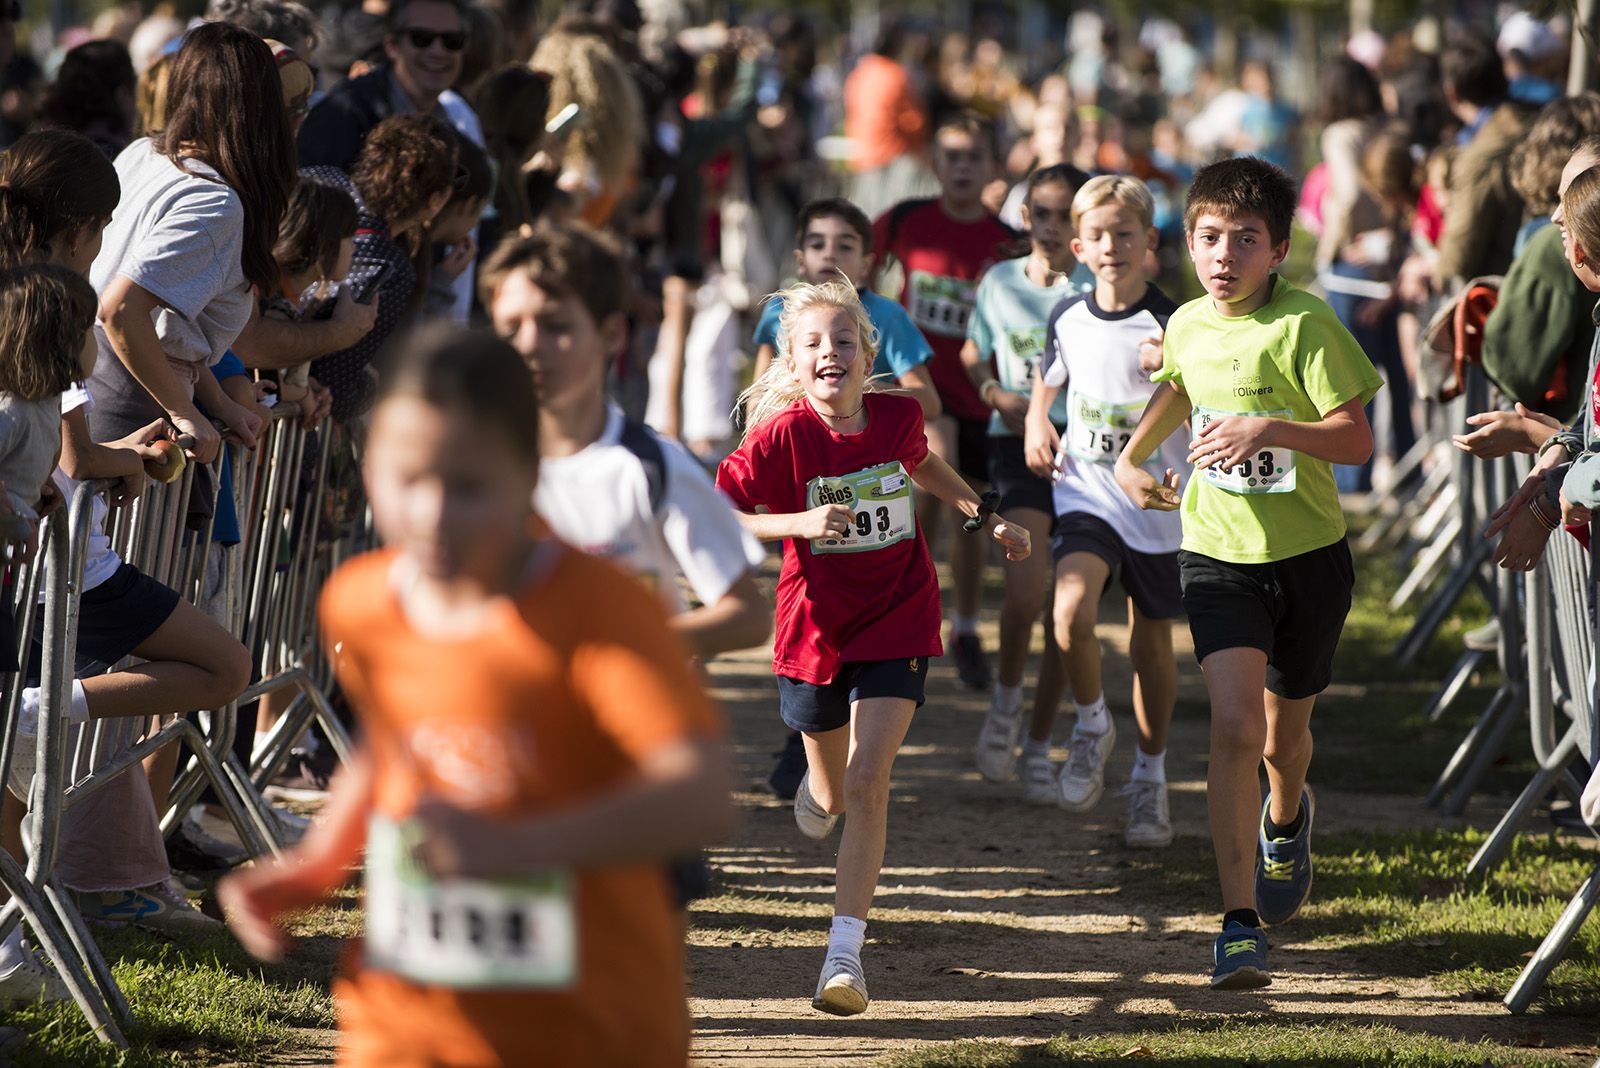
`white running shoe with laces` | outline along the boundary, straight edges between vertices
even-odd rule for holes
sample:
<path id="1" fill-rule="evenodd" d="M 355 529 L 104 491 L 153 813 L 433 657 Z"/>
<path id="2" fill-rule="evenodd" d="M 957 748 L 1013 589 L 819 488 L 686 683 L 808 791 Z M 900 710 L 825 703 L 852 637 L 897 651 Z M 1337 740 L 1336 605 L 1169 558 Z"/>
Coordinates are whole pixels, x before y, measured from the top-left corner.
<path id="1" fill-rule="evenodd" d="M 28 951 L 23 954 L 22 959 L 9 970 L 0 975 L 0 1006 L 11 1008 L 31 1004 L 42 999 L 46 1005 L 71 1001 L 71 994 L 61 977 L 40 952 Z"/>
<path id="2" fill-rule="evenodd" d="M 1114 747 L 1116 736 L 1115 721 L 1108 721 L 1107 731 L 1099 735 L 1087 734 L 1074 729 L 1071 739 L 1070 757 L 1059 775 L 1057 799 L 1062 808 L 1070 812 L 1083 813 L 1093 810 L 1103 794 L 1105 764 Z"/>
<path id="3" fill-rule="evenodd" d="M 1059 769 L 1046 752 L 1023 755 L 1021 774 L 1024 800 L 1036 804 L 1055 804 L 1057 799 Z"/>
<path id="4" fill-rule="evenodd" d="M 986 780 L 995 783 L 1003 783 L 1011 780 L 1015 775 L 1020 737 L 1022 730 L 1022 698 L 1018 693 L 1014 704 L 1005 700 L 997 687 L 993 695 L 976 743 L 975 756 L 976 765 Z"/>
<path id="5" fill-rule="evenodd" d="M 1124 838 L 1127 846 L 1134 848 L 1161 848 L 1170 845 L 1173 839 L 1173 832 L 1169 814 L 1167 785 L 1163 783 L 1136 780 L 1128 783 L 1119 793 L 1128 798 L 1128 812 Z"/>
<path id="6" fill-rule="evenodd" d="M 852 1016 L 864 1012 L 870 1002 L 859 956 L 847 953 L 829 954 L 823 965 L 813 1003 L 815 1009 L 837 1016 Z"/>
<path id="7" fill-rule="evenodd" d="M 839 819 L 837 815 L 829 813 L 813 799 L 809 792 L 809 770 L 802 778 L 796 792 L 793 807 L 795 821 L 800 831 L 809 838 L 816 840 L 825 839 L 831 832 Z"/>

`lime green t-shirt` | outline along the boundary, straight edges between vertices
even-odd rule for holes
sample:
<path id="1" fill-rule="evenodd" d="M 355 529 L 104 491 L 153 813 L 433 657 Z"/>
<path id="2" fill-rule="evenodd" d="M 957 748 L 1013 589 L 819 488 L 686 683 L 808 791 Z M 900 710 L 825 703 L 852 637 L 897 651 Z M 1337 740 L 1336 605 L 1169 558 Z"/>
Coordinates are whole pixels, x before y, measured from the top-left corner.
<path id="1" fill-rule="evenodd" d="M 1273 275 L 1270 301 L 1251 315 L 1233 318 L 1221 316 L 1208 296 L 1189 302 L 1172 314 L 1164 340 L 1164 366 L 1152 379 L 1171 382 L 1186 393 L 1193 408 L 1191 430 L 1197 435 L 1210 419 L 1233 414 L 1260 415 L 1314 423 L 1352 399 L 1371 400 L 1383 382 L 1363 350 L 1325 302 Z M 1330 463 L 1282 447 L 1264 451 L 1230 472 L 1191 470 L 1182 502 L 1183 549 L 1235 563 L 1266 563 L 1285 559 L 1336 543 L 1347 531 Z"/>

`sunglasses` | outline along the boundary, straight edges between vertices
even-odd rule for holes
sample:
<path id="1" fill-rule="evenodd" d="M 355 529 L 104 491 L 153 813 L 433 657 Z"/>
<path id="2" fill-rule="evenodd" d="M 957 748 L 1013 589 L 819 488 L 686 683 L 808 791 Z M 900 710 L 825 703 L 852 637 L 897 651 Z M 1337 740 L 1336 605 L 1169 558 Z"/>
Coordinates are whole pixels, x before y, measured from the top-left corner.
<path id="1" fill-rule="evenodd" d="M 398 36 L 402 36 L 417 50 L 427 50 L 437 39 L 449 52 L 459 52 L 465 47 L 466 35 L 463 31 L 443 32 L 412 28 L 399 30 Z"/>

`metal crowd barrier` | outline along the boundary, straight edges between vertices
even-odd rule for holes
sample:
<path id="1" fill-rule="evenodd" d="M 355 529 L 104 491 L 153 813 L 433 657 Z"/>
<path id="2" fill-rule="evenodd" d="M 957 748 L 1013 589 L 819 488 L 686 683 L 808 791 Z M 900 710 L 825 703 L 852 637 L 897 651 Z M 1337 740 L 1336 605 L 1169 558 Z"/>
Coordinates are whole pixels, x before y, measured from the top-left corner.
<path id="1" fill-rule="evenodd" d="M 12 897 L 0 911 L 0 938 L 25 919 L 100 1039 L 126 1047 L 122 1029 L 130 1018 L 128 1006 L 54 867 L 63 811 L 105 787 L 167 744 L 185 743 L 189 758 L 174 782 L 161 830 L 169 834 L 208 785 L 252 856 L 278 850 L 277 829 L 257 786 L 280 767 L 295 739 L 315 721 L 343 759 L 351 742 L 324 693 L 328 669 L 315 654 L 315 598 L 326 573 L 357 545 L 352 538 L 319 538 L 320 493 L 328 467 L 331 434 L 320 433 L 309 480 L 304 466 L 307 440 L 296 404 L 280 403 L 254 451 L 232 448 L 206 469 L 193 464 L 171 485 L 149 484 L 132 506 L 108 508 L 104 532 L 121 558 L 199 606 L 207 593 L 215 509 L 224 464 L 230 464 L 240 526 L 240 564 L 220 576 L 226 628 L 247 645 L 260 668 L 261 680 L 223 708 L 176 716 L 154 728 L 152 716 L 106 718 L 79 726 L 68 721 L 83 571 L 94 526 L 94 501 L 116 483 L 92 482 L 79 485 L 68 507 L 43 524 L 40 563 L 15 570 L 20 662 L 26 664 L 39 614 L 43 613 L 42 698 L 26 827 L 27 868 L 0 849 L 0 884 Z M 246 768 L 233 752 L 239 704 L 286 685 L 298 691 L 263 752 Z M 0 776 L 8 775 L 16 746 L 22 680 L 15 674 L 4 677 L 4 730 L 0 734 Z M 200 529 L 189 529 L 190 506 L 203 485 L 214 496 Z"/>

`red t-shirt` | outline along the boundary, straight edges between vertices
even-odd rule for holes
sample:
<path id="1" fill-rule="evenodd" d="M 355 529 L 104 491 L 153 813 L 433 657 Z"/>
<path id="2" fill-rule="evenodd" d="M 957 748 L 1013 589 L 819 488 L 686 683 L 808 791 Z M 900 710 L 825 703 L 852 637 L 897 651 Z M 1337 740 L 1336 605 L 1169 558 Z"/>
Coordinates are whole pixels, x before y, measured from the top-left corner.
<path id="1" fill-rule="evenodd" d="M 911 475 L 928 453 L 920 405 L 909 397 L 869 392 L 864 397 L 869 423 L 863 432 L 847 435 L 830 430 L 805 397 L 749 432 L 742 445 L 718 466 L 717 484 L 742 511 L 753 512 L 761 505 L 777 515 L 807 511 L 826 502 L 851 505 L 857 519 L 848 538 L 786 541 L 776 600 L 775 673 L 820 685 L 833 681 L 842 663 L 940 655 L 941 603 L 935 570 L 914 515 Z"/>
<path id="2" fill-rule="evenodd" d="M 932 347 L 934 355 L 928 366 L 944 408 L 959 419 L 988 420 L 992 411 L 980 398 L 959 357 L 967 335 L 967 323 L 976 301 L 977 282 L 986 269 L 1008 256 L 1018 235 L 992 215 L 964 223 L 948 216 L 936 198 L 901 202 L 874 223 L 874 249 L 892 254 L 902 265 L 906 279 L 899 299 Z"/>

